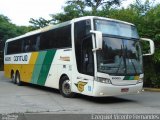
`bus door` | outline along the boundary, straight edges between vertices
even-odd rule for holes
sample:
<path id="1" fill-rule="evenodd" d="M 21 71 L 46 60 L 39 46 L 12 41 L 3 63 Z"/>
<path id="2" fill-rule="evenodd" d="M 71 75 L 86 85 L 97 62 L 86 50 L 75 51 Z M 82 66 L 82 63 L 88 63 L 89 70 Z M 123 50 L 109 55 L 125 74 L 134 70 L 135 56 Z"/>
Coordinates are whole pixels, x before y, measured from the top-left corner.
<path id="1" fill-rule="evenodd" d="M 78 64 L 80 74 L 77 76 L 77 80 L 75 81 L 78 83 L 75 83 L 77 87 L 78 92 L 85 92 L 82 94 L 86 94 L 88 95 L 92 94 L 94 75 L 94 59 L 92 49 L 93 49 L 92 44 L 92 38 L 90 34 L 89 36 L 85 37 L 82 41 L 82 42 L 79 54 L 80 59 L 78 63 L 79 65 Z"/>

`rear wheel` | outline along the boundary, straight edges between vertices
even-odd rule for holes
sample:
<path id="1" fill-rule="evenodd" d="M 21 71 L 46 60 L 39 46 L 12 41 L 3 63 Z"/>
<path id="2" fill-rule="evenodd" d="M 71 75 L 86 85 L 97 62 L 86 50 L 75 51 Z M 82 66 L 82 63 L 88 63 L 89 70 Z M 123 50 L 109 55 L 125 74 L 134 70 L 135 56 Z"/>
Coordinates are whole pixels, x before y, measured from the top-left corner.
<path id="1" fill-rule="evenodd" d="M 11 78 L 13 83 L 16 84 L 15 75 L 12 71 L 11 76 Z"/>
<path id="2" fill-rule="evenodd" d="M 17 73 L 15 79 L 18 86 L 21 86 L 22 85 L 22 81 L 20 79 L 20 75 L 21 74 Z"/>
<path id="3" fill-rule="evenodd" d="M 75 92 L 74 94 L 71 90 L 71 83 L 68 77 L 65 76 L 61 78 L 60 83 L 60 92 L 62 96 L 69 98 L 71 98 L 75 96 Z"/>

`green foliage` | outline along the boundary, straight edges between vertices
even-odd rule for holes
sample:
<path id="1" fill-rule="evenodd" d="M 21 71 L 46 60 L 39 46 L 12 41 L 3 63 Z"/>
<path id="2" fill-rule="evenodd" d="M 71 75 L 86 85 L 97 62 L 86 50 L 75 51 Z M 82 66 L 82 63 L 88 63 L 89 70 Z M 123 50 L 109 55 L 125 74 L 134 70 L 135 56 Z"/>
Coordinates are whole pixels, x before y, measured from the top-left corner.
<path id="1" fill-rule="evenodd" d="M 52 15 L 52 18 L 56 20 L 56 22 L 60 23 L 58 22 L 64 22 L 72 19 L 75 18 L 82 16 L 83 16 L 82 13 L 79 12 L 79 10 L 76 5 L 72 4 L 71 5 L 64 7 L 64 11 L 66 11 L 64 13 L 60 13 L 55 15 Z"/>
<path id="2" fill-rule="evenodd" d="M 93 15 L 97 14 L 97 12 L 101 7 L 105 7 L 109 8 L 113 6 L 114 5 L 120 5 L 120 4 L 122 0 L 69 0 L 65 3 L 67 3 L 67 6 L 76 6 L 74 7 L 77 11 L 78 10 L 80 15 L 85 15 L 87 10 L 85 9 L 90 9 L 91 14 Z"/>
<path id="3" fill-rule="evenodd" d="M 33 24 L 34 29 L 36 29 L 44 27 L 48 25 L 49 25 L 52 20 L 47 20 L 41 17 L 38 19 L 30 18 L 30 19 L 29 23 Z"/>
<path id="4" fill-rule="evenodd" d="M 16 25 L 11 23 L 8 17 L 4 16 L 5 15 L 0 15 L 0 40 L 3 40 L 4 41 L 8 39 L 13 37 L 18 36 L 27 32 L 33 29 L 31 28 L 33 27 L 20 26 L 16 26 Z"/>
<path id="5" fill-rule="evenodd" d="M 4 44 L 7 39 L 15 37 L 23 34 L 27 32 L 32 30 L 32 27 L 20 26 L 16 26 L 16 25 L 11 23 L 8 17 L 4 16 L 5 15 L 0 15 L 0 70 L 4 69 L 3 68 L 3 52 Z"/>
<path id="6" fill-rule="evenodd" d="M 85 16 L 89 16 L 93 15 L 98 16 L 104 16 L 106 11 L 102 10 L 105 8 L 105 9 L 109 9 L 113 7 L 114 6 L 119 6 L 123 0 L 69 0 L 66 2 L 66 6 L 64 6 L 64 12 L 56 14 L 53 14 L 51 15 L 52 19 L 48 21 L 43 18 L 38 19 L 38 20 L 31 18 L 30 23 L 34 26 L 32 27 L 38 28 L 46 26 L 50 23 L 55 24 L 63 22 L 70 20 L 74 18 Z"/>

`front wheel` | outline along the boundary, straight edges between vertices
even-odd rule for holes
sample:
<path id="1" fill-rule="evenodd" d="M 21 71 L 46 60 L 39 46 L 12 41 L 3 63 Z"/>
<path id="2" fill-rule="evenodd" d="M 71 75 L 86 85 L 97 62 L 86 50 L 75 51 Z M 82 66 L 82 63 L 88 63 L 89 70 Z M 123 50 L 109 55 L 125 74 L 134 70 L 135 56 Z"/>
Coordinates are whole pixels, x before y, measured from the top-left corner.
<path id="1" fill-rule="evenodd" d="M 71 98 L 75 96 L 75 93 L 72 92 L 71 87 L 71 83 L 68 77 L 64 76 L 66 77 L 62 77 L 60 81 L 60 92 L 62 96 L 69 98 Z"/>

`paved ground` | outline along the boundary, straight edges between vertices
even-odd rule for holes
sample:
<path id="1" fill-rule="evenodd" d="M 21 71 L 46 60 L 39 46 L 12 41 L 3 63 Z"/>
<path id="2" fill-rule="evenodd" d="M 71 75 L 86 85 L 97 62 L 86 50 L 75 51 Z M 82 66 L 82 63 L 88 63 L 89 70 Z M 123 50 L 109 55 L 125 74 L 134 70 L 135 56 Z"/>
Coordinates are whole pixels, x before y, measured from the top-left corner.
<path id="1" fill-rule="evenodd" d="M 80 95 L 76 98 L 71 99 L 62 97 L 57 90 L 41 87 L 31 85 L 19 86 L 13 84 L 10 80 L 3 77 L 3 72 L 0 72 L 0 114 L 9 113 L 55 113 L 59 114 L 64 113 L 82 113 L 80 114 L 89 113 L 128 113 L 126 114 L 133 113 L 138 113 L 136 114 L 145 113 L 160 113 L 160 92 L 143 92 L 142 94 L 136 95 L 119 96 L 115 97 L 95 98 Z"/>

